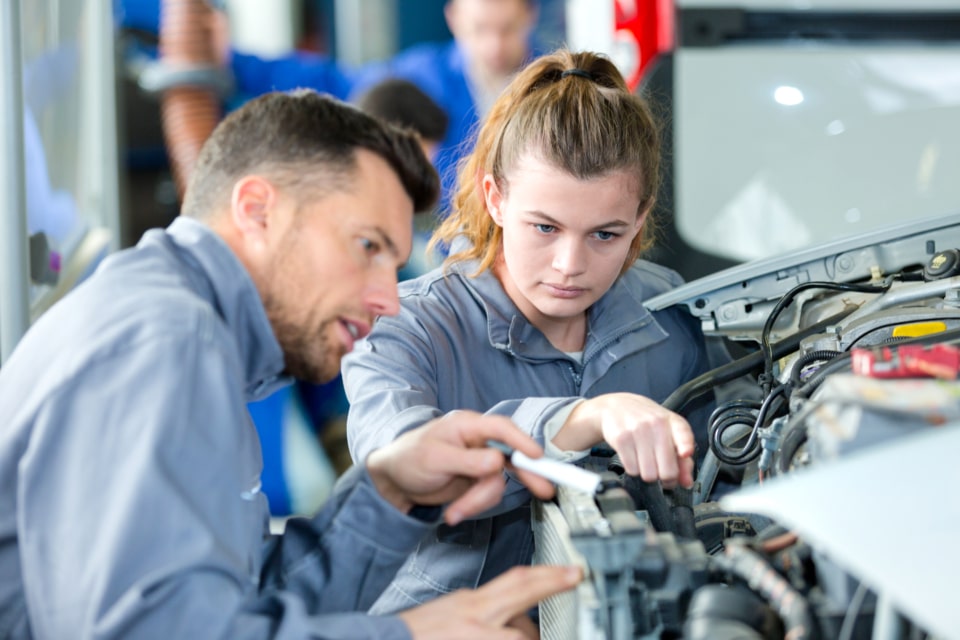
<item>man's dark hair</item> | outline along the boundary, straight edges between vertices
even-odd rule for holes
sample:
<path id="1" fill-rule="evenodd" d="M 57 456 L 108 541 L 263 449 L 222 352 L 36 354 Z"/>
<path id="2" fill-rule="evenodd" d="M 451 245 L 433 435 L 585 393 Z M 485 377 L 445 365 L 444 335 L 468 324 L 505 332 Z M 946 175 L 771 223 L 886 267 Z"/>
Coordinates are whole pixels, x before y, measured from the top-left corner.
<path id="1" fill-rule="evenodd" d="M 200 218 L 208 216 L 228 202 L 235 182 L 245 175 L 261 174 L 291 192 L 300 201 L 349 188 L 355 175 L 357 149 L 366 149 L 383 158 L 394 170 L 417 211 L 431 209 L 439 194 L 439 181 L 436 172 L 422 151 L 416 135 L 385 123 L 349 104 L 312 90 L 299 89 L 295 91 L 267 93 L 246 103 L 221 121 L 203 146 L 187 188 L 182 209 L 184 215 Z"/>
<path id="2" fill-rule="evenodd" d="M 448 126 L 448 116 L 441 107 L 414 83 L 404 79 L 388 78 L 372 86 L 358 98 L 357 105 L 366 112 L 398 126 L 415 130 L 424 140 L 438 142 L 445 138 Z"/>

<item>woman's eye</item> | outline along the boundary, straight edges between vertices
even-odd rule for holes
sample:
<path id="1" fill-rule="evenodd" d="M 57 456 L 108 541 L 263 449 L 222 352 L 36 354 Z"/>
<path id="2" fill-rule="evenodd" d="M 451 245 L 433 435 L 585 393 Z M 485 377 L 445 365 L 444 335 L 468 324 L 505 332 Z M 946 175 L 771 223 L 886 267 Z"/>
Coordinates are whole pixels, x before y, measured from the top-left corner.
<path id="1" fill-rule="evenodd" d="M 547 224 L 534 224 L 535 228 L 542 233 L 550 233 L 555 230 L 555 226 Z"/>
<path id="2" fill-rule="evenodd" d="M 609 231 L 596 231 L 596 237 L 600 240 L 604 241 L 608 241 L 618 237 L 619 234 L 616 234 Z"/>

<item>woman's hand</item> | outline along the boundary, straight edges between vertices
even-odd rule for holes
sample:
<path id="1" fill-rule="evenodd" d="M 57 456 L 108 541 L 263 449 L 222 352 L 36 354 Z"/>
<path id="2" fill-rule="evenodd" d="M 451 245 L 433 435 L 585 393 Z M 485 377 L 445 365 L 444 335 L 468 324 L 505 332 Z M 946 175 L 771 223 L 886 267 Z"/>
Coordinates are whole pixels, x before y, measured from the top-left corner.
<path id="1" fill-rule="evenodd" d="M 640 477 L 647 482 L 660 481 L 665 488 L 672 488 L 678 485 L 689 488 L 693 483 L 693 458 L 695 442 L 692 430 L 684 418 L 644 396 L 628 393 L 610 393 L 586 400 L 574 408 L 563 427 L 553 439 L 553 445 L 565 450 L 583 450 L 601 442 L 609 444 L 618 454 L 627 474 Z"/>

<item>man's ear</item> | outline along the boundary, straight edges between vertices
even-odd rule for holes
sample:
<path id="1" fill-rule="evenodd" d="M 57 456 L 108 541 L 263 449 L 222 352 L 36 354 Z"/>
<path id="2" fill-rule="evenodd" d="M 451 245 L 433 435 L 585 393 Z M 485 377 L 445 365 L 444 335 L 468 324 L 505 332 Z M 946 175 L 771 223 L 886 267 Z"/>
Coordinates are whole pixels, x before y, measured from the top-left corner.
<path id="1" fill-rule="evenodd" d="M 480 181 L 480 185 L 488 213 L 496 224 L 502 227 L 502 208 L 504 200 L 503 196 L 492 174 L 485 174 Z"/>
<path id="2" fill-rule="evenodd" d="M 267 233 L 274 221 L 271 217 L 277 203 L 278 195 L 275 186 L 268 180 L 260 176 L 252 175 L 243 177 L 236 182 L 233 189 L 231 199 L 231 221 L 245 241 L 258 245 L 266 242 Z"/>

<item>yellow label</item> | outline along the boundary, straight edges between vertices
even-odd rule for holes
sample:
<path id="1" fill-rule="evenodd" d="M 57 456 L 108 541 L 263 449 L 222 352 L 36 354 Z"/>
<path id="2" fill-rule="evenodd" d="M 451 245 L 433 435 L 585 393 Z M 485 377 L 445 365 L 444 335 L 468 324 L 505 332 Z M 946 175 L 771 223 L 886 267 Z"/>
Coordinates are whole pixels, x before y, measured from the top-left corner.
<path id="1" fill-rule="evenodd" d="M 928 335 L 945 331 L 947 327 L 945 323 L 941 321 L 932 321 L 930 322 L 921 322 L 908 324 L 899 326 L 894 329 L 892 335 L 894 337 L 916 337 Z"/>

